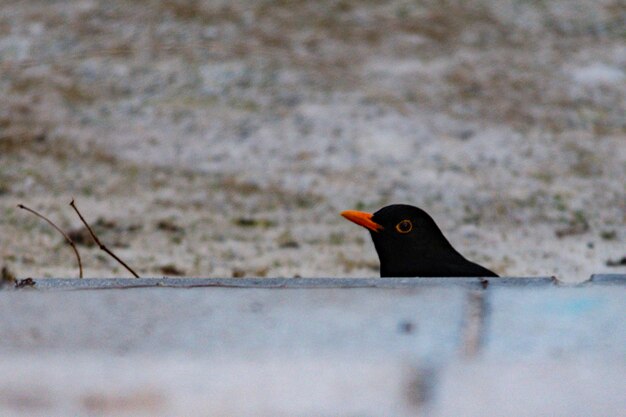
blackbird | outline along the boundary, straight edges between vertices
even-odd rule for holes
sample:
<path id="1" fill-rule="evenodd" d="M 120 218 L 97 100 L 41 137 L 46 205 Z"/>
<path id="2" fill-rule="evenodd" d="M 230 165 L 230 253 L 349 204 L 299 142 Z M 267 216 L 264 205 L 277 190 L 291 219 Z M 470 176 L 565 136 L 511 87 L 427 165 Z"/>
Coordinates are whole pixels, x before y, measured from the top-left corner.
<path id="1" fill-rule="evenodd" d="M 344 211 L 340 214 L 347 219 L 369 230 L 380 260 L 380 277 L 498 277 L 495 273 L 481 266 L 466 259 L 452 247 L 432 218 L 423 210 L 415 206 L 397 204 L 384 207 L 373 214 L 352 210 Z"/>

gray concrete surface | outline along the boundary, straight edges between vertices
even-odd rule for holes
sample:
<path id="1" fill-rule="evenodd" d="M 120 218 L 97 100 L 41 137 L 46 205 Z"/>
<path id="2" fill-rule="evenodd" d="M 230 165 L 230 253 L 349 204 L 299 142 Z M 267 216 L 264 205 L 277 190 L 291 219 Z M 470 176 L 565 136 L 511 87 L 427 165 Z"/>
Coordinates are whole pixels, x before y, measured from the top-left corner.
<path id="1" fill-rule="evenodd" d="M 337 278 L 243 278 L 237 279 L 225 278 L 99 278 L 77 279 L 73 278 L 61 279 L 45 279 L 35 280 L 35 288 L 48 290 L 87 289 L 102 289 L 154 287 L 190 288 L 205 287 L 262 288 L 412 288 L 435 285 L 440 287 L 443 282 L 447 286 L 460 286 L 477 289 L 482 288 L 486 285 L 526 286 L 560 284 L 553 277 L 523 277 L 511 278 L 503 277 L 496 279 L 466 278 L 435 278 L 387 278 L 383 279 Z M 603 283 L 620 282 L 621 275 L 603 275 L 596 277 L 594 283 Z"/>
<path id="2" fill-rule="evenodd" d="M 174 416 L 525 416 L 624 416 L 626 405 L 626 276 L 604 276 L 576 285 L 561 285 L 549 278 L 505 279 L 407 279 L 38 279 L 33 287 L 0 291 L 0 406 L 2 416 Z"/>

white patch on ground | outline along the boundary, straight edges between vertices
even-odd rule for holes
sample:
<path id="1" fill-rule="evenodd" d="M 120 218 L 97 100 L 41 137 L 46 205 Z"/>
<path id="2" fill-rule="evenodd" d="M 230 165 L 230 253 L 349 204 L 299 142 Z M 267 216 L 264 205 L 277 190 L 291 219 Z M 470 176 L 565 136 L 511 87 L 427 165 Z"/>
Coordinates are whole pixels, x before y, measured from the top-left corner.
<path id="1" fill-rule="evenodd" d="M 626 78 L 624 71 L 619 68 L 601 63 L 595 63 L 587 66 L 571 70 L 571 75 L 573 80 L 578 83 L 589 86 L 611 86 L 611 85 L 624 82 Z"/>

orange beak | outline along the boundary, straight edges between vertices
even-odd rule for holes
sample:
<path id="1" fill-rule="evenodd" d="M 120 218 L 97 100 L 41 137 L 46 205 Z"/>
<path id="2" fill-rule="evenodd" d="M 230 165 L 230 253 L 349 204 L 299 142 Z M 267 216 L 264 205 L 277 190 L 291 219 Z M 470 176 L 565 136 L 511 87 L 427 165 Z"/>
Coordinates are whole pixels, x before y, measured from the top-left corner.
<path id="1" fill-rule="evenodd" d="M 341 214 L 342 216 L 351 221 L 372 231 L 377 232 L 384 229 L 382 225 L 376 223 L 372 220 L 373 214 L 352 210 L 342 211 Z"/>

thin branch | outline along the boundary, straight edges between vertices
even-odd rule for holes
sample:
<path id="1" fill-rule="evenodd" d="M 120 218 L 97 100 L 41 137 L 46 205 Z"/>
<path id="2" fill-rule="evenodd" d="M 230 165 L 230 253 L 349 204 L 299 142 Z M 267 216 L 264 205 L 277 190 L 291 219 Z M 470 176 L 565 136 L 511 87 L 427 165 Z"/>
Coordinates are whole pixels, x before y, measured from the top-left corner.
<path id="1" fill-rule="evenodd" d="M 76 246 L 70 237 L 54 223 L 49 219 L 34 210 L 27 207 L 22 204 L 18 204 L 18 208 L 25 210 L 44 220 L 48 223 L 60 233 L 71 246 L 76 256 L 79 268 L 79 278 L 83 279 L 83 271 L 81 259 L 78 251 Z"/>
<path id="2" fill-rule="evenodd" d="M 128 270 L 135 278 L 139 278 L 139 275 L 123 261 L 111 251 L 104 245 L 100 241 L 93 231 L 89 225 L 85 220 L 76 206 L 74 200 L 70 201 L 70 205 L 75 211 L 83 223 L 86 227 L 94 241 L 99 247 L 102 250 L 111 256 Z"/>

